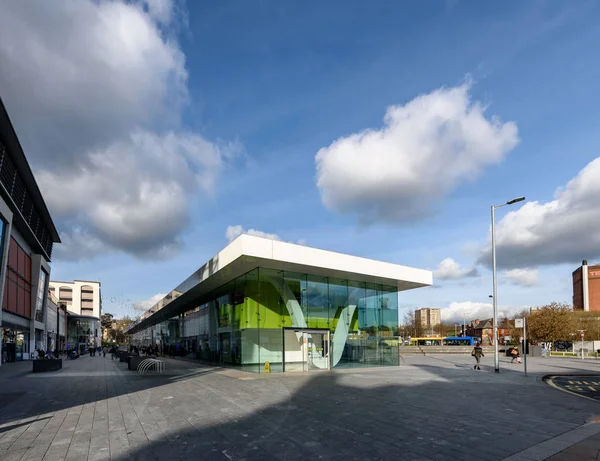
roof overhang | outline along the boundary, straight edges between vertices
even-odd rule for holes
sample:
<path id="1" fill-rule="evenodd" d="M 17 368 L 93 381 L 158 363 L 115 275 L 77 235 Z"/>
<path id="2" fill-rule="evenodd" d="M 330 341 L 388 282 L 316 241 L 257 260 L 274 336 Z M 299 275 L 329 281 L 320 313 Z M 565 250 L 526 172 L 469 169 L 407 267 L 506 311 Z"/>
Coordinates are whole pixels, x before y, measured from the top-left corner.
<path id="1" fill-rule="evenodd" d="M 432 272 L 425 270 L 359 257 L 243 234 L 236 239 L 149 310 L 143 320 L 130 328 L 126 333 L 135 333 L 187 310 L 209 301 L 213 291 L 242 275 L 258 267 L 348 280 L 392 286 L 401 291 L 432 285 Z"/>
<path id="2" fill-rule="evenodd" d="M 61 242 L 58 232 L 55 226 L 34 176 L 18 138 L 15 130 L 11 122 L 3 102 L 0 97 L 0 135 L 10 152 L 10 157 L 18 171 L 35 207 L 37 208 L 41 218 L 49 231 L 53 242 L 57 244 Z M 38 242 L 36 236 L 20 213 L 16 213 L 17 216 L 13 218 L 18 226 L 22 231 L 27 230 L 33 240 L 37 242 L 41 250 L 48 260 L 50 255 L 47 255 L 40 242 Z M 12 200 L 10 196 L 6 196 L 6 200 Z"/>

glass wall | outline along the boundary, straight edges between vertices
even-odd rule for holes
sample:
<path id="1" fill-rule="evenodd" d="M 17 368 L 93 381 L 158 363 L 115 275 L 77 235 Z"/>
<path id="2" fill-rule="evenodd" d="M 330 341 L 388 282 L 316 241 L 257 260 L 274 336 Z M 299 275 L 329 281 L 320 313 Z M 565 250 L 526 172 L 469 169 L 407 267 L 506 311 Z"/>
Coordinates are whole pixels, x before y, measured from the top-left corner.
<path id="1" fill-rule="evenodd" d="M 67 350 L 76 350 L 81 354 L 86 352 L 90 348 L 96 347 L 98 335 L 99 321 L 95 319 L 75 317 L 74 316 L 67 319 L 67 342 L 66 346 Z"/>
<path id="2" fill-rule="evenodd" d="M 300 337 L 299 329 L 329 330 L 330 344 L 326 351 L 331 367 L 349 367 L 398 365 L 398 311 L 397 288 L 389 286 L 268 269 L 259 268 L 245 274 L 214 291 L 209 302 L 198 305 L 179 315 L 133 335 L 132 342 L 143 347 L 152 347 L 165 355 L 182 356 L 212 364 L 241 367 L 249 371 L 262 372 L 268 361 L 271 372 L 283 371 L 285 338 Z"/>

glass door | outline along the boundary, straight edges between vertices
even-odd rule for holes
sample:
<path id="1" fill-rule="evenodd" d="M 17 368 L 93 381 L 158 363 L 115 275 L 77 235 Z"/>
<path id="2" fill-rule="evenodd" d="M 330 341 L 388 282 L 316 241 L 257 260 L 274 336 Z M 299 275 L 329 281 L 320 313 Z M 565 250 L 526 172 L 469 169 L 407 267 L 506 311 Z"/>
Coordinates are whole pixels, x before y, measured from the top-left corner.
<path id="1" fill-rule="evenodd" d="M 304 344 L 306 352 L 306 356 L 305 371 L 328 370 L 329 368 L 329 355 L 328 338 L 329 332 L 304 332 Z"/>
<path id="2" fill-rule="evenodd" d="M 330 342 L 330 332 L 325 330 L 285 329 L 284 330 L 284 371 L 308 371 L 329 370 Z"/>

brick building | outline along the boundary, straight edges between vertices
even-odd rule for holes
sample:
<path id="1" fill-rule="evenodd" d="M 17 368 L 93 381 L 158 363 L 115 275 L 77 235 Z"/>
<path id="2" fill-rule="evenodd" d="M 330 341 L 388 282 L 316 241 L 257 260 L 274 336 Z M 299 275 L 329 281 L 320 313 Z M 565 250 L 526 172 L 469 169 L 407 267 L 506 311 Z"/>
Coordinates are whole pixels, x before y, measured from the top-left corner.
<path id="1" fill-rule="evenodd" d="M 493 318 L 482 320 L 477 319 L 472 321 L 467 327 L 467 336 L 478 338 L 478 341 L 484 345 L 489 345 L 493 344 Z M 499 344 L 504 344 L 510 340 L 510 331 L 512 327 L 512 323 L 509 320 L 505 319 L 498 323 L 498 336 Z"/>
<path id="2" fill-rule="evenodd" d="M 600 265 L 588 266 L 587 262 L 585 259 L 581 266 L 572 273 L 573 283 L 573 306 L 575 310 L 592 311 L 600 311 Z"/>

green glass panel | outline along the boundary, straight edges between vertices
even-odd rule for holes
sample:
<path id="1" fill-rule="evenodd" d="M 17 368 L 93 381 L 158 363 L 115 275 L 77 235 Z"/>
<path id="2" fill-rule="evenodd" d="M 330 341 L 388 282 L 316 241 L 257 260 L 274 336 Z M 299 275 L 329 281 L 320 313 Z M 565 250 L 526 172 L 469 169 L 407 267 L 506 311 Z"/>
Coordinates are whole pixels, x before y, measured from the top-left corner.
<path id="1" fill-rule="evenodd" d="M 307 316 L 306 320 L 309 328 L 329 328 L 329 318 L 328 307 L 329 303 L 328 294 L 328 287 L 327 278 L 325 277 L 307 275 Z"/>

